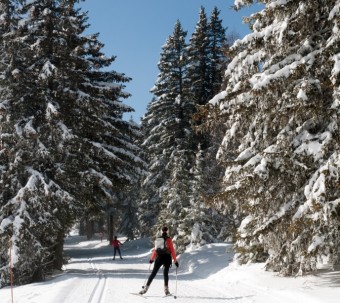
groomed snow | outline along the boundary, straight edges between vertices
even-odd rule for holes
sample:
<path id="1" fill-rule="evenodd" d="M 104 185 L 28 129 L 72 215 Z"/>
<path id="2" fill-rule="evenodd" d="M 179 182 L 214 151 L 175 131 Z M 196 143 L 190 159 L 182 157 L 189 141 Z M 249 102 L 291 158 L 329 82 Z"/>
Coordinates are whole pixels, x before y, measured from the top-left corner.
<path id="1" fill-rule="evenodd" d="M 13 302 L 22 303 L 106 303 L 110 302 L 125 303 L 143 302 L 154 303 L 174 301 L 174 297 L 163 298 L 163 278 L 161 272 L 157 275 L 145 297 L 131 295 L 141 290 L 148 272 L 151 243 L 146 239 L 126 242 L 122 247 L 123 260 L 117 259 L 112 261 L 112 250 L 107 241 L 94 240 L 88 241 L 76 235 L 72 235 L 66 239 L 66 252 L 71 258 L 63 272 L 57 273 L 51 278 L 44 282 L 16 287 L 13 290 L 14 298 Z M 180 265 L 177 278 L 177 301 L 185 303 L 194 302 L 276 303 L 338 303 L 340 296 L 340 268 L 333 271 L 324 270 L 314 275 L 295 278 L 287 278 L 279 277 L 272 273 L 264 271 L 263 264 L 253 264 L 240 266 L 232 262 L 233 255 L 230 244 L 221 243 L 207 245 L 199 249 L 184 253 L 179 259 Z M 0 289 L 1 303 L 12 303 L 10 287 Z M 170 291 L 176 293 L 176 271 L 173 265 L 170 276 Z"/>

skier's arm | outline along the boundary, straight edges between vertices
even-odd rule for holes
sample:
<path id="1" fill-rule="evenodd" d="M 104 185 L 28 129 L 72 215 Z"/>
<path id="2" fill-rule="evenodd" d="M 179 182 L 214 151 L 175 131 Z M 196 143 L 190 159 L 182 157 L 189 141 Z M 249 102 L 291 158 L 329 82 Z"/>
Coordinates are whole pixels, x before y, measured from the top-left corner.
<path id="1" fill-rule="evenodd" d="M 150 258 L 150 261 L 154 261 L 156 259 L 157 255 L 156 251 L 154 250 L 153 249 L 152 254 Z"/>
<path id="2" fill-rule="evenodd" d="M 170 251 L 171 254 L 174 262 L 178 261 L 177 260 L 176 256 L 176 252 L 174 248 L 172 239 L 170 238 L 168 238 L 167 241 L 167 246 Z"/>

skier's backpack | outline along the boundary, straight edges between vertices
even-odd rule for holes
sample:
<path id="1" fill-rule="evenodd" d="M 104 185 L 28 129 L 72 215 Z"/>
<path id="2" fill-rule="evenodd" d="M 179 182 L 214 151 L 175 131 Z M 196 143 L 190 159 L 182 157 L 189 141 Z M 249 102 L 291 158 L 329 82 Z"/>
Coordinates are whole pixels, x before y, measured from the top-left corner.
<path id="1" fill-rule="evenodd" d="M 166 237 L 158 237 L 160 238 L 156 238 L 155 243 L 155 250 L 158 256 L 159 255 L 169 254 L 169 251 L 166 245 Z"/>

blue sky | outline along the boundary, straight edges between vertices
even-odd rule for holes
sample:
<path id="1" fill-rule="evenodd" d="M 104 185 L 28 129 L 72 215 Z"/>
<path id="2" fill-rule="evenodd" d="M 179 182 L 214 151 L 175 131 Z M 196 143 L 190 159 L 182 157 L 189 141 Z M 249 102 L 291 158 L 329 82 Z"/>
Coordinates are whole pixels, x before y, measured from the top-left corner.
<path id="1" fill-rule="evenodd" d="M 127 85 L 125 90 L 133 95 L 123 102 L 133 107 L 136 112 L 127 114 L 127 120 L 131 115 L 135 121 L 139 123 L 146 110 L 147 104 L 151 101 L 152 95 L 149 91 L 155 83 L 158 72 L 157 64 L 160 57 L 161 48 L 167 38 L 173 31 L 176 21 L 180 19 L 183 29 L 188 31 L 187 39 L 189 39 L 196 26 L 199 16 L 200 7 L 204 6 L 208 19 L 213 8 L 217 6 L 221 12 L 220 17 L 223 21 L 223 25 L 228 28 L 227 33 L 237 32 L 241 38 L 250 32 L 247 25 L 242 23 L 242 18 L 259 9 L 255 7 L 243 9 L 237 12 L 229 8 L 233 4 L 233 0 L 87 0 L 81 3 L 82 10 L 88 11 L 90 27 L 87 29 L 87 33 L 100 33 L 99 40 L 105 44 L 104 50 L 105 54 L 117 56 L 116 61 L 112 64 L 112 69 L 125 74 L 133 79 Z"/>

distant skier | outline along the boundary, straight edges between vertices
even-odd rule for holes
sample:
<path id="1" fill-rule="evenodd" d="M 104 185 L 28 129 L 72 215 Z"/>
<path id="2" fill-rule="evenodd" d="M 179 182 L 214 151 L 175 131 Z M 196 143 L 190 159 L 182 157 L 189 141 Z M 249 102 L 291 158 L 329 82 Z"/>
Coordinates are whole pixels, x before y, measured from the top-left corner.
<path id="1" fill-rule="evenodd" d="M 166 295 L 170 295 L 168 284 L 169 279 L 168 275 L 172 262 L 172 258 L 177 268 L 179 264 L 176 258 L 176 253 L 174 248 L 172 239 L 168 235 L 168 228 L 163 226 L 162 231 L 162 235 L 155 240 L 155 247 L 152 253 L 149 263 L 151 264 L 155 261 L 153 269 L 143 290 L 140 291 L 139 294 L 145 294 L 148 290 L 152 281 L 163 264 L 164 268 L 163 274 L 164 276 L 164 290 Z"/>
<path id="2" fill-rule="evenodd" d="M 120 245 L 124 245 L 118 240 L 117 241 L 117 236 L 115 236 L 113 241 L 112 242 L 111 246 L 112 245 L 114 249 L 114 255 L 112 260 L 115 260 L 116 254 L 116 252 L 118 252 L 121 260 L 122 258 L 123 260 L 120 249 Z"/>
<path id="3" fill-rule="evenodd" d="M 99 233 L 99 237 L 100 237 L 102 243 L 105 233 L 103 229 L 101 229 Z"/>

